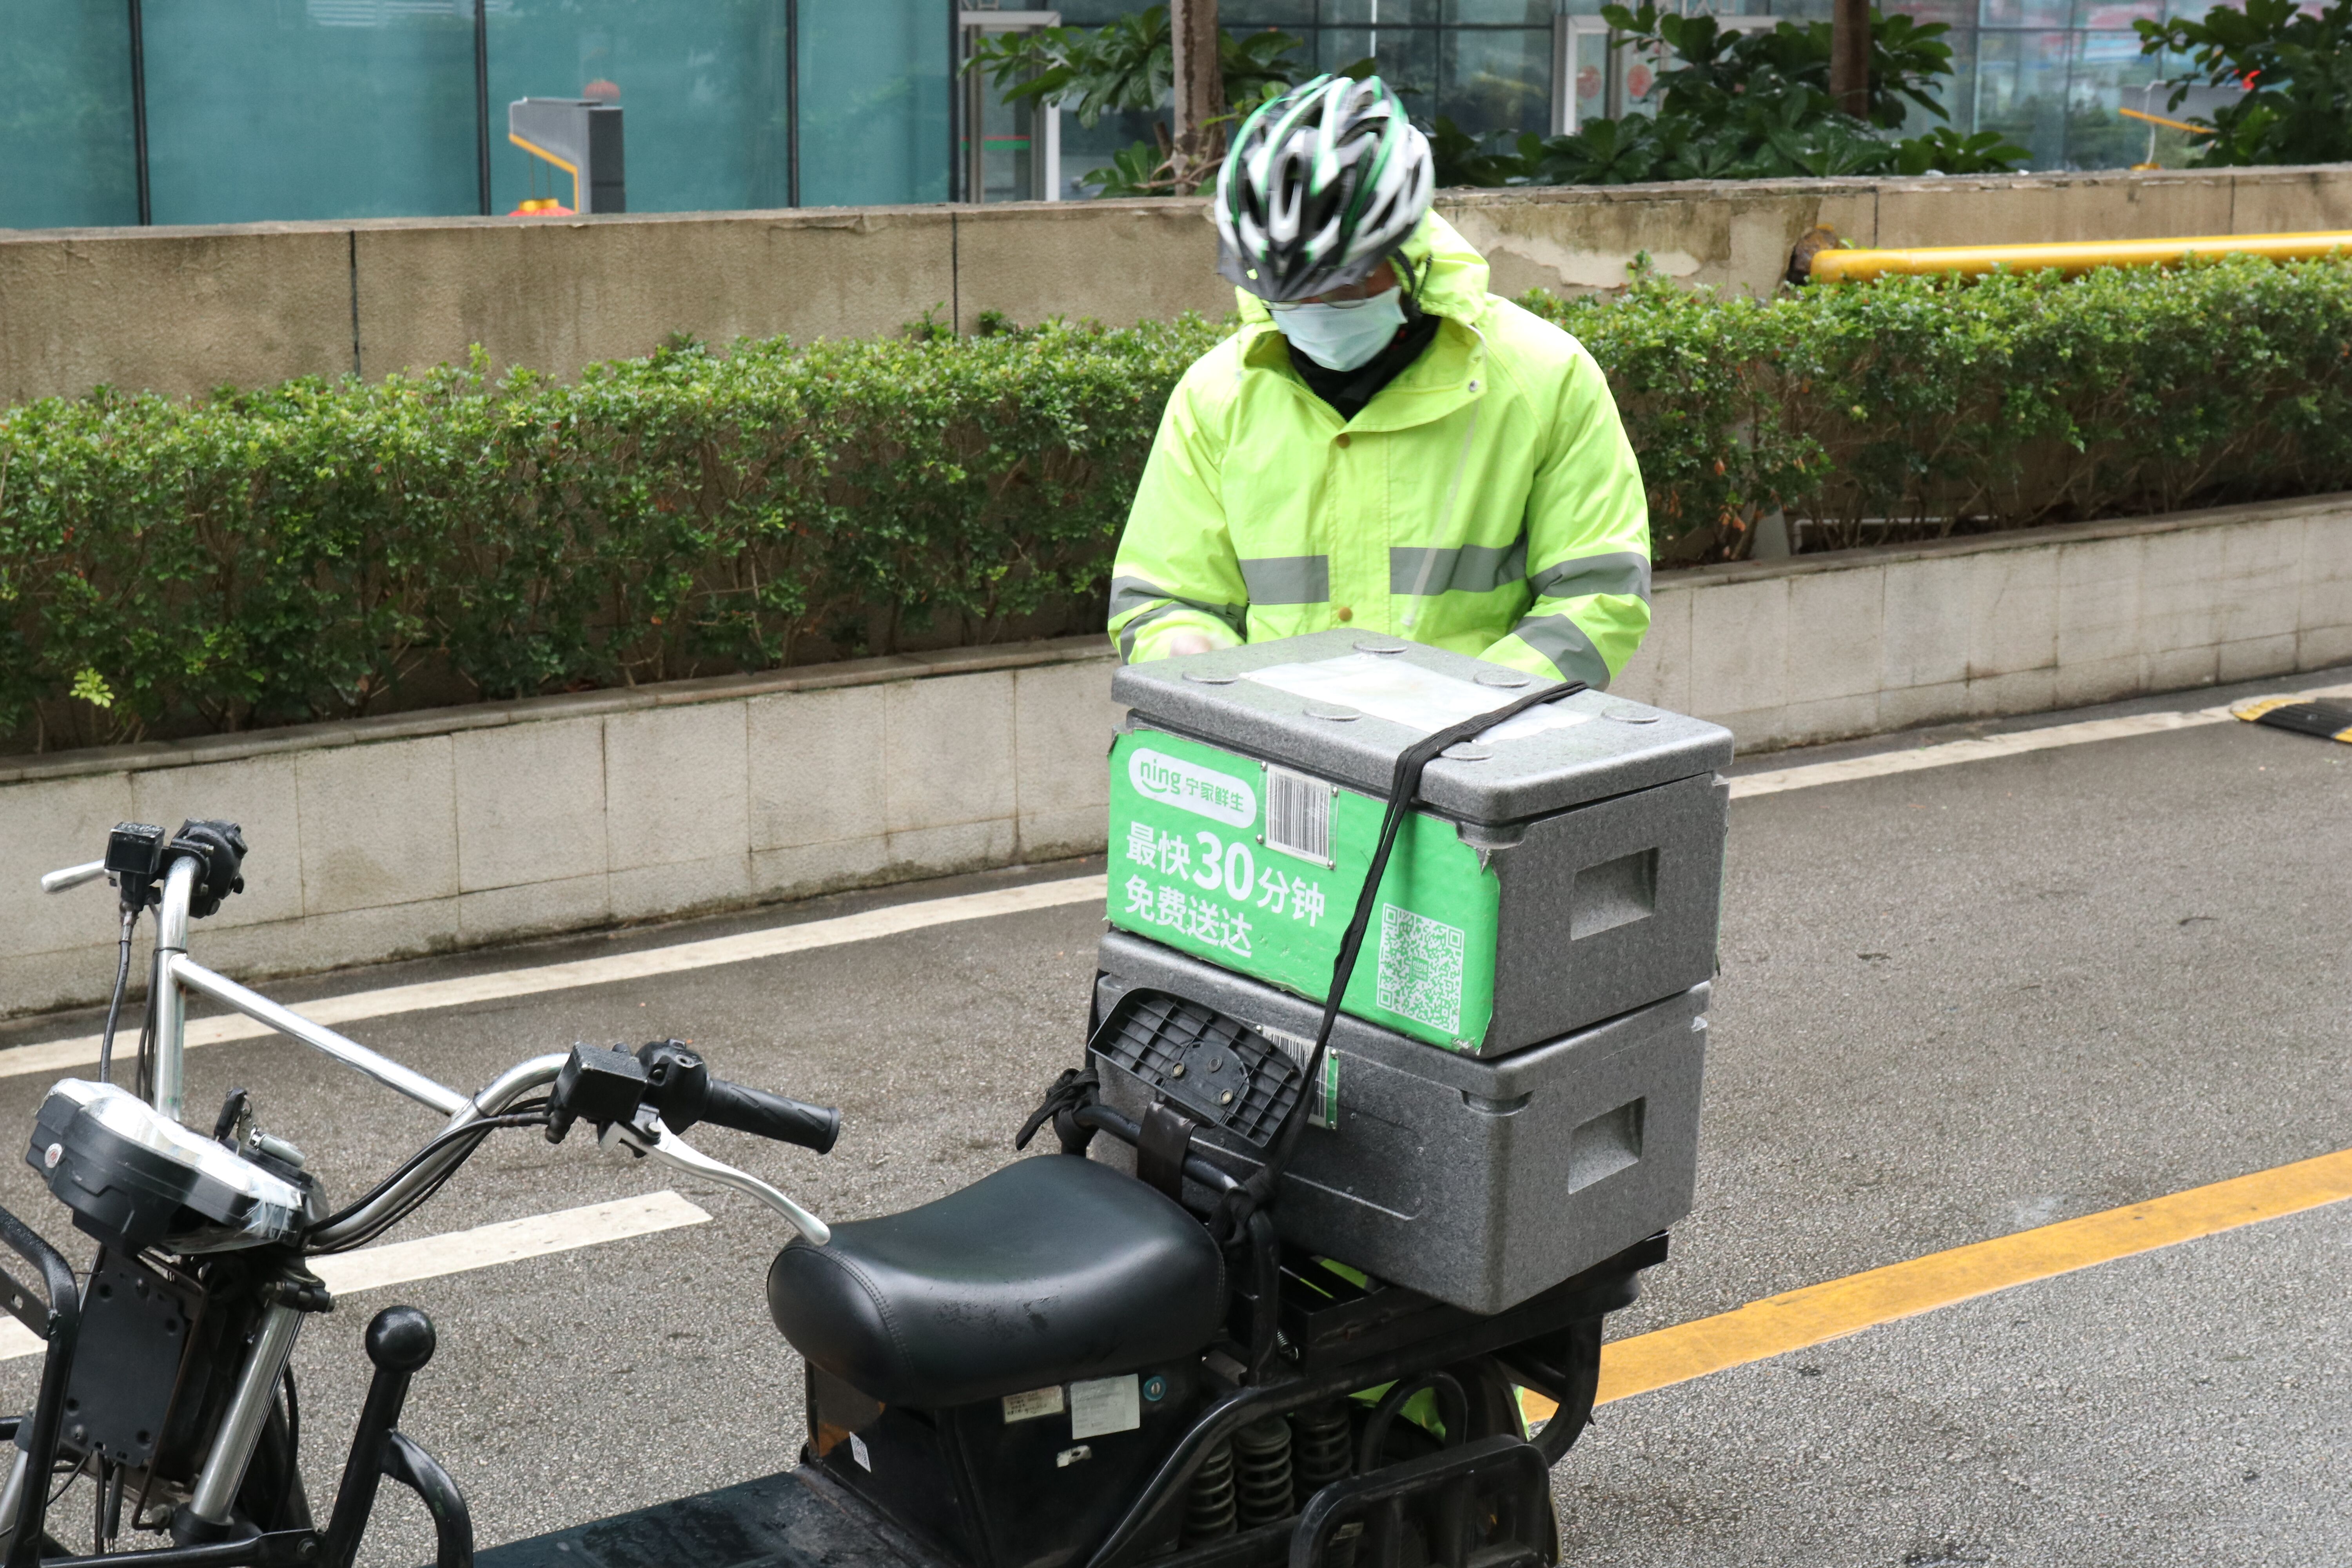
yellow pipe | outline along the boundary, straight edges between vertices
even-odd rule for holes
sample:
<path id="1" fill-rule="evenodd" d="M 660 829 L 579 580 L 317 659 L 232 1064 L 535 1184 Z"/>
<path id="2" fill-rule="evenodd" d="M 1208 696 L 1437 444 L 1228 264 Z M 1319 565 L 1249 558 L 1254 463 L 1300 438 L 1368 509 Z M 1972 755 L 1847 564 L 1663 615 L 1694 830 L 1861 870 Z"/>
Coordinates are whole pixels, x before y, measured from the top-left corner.
<path id="1" fill-rule="evenodd" d="M 1811 257 L 1808 277 L 1813 282 L 1860 281 L 1892 274 L 1978 276 L 2000 268 L 2020 272 L 2056 269 L 2072 276 L 2100 267 L 2163 266 L 2192 258 L 2248 255 L 2275 261 L 2316 258 L 2338 250 L 2352 250 L 2352 233 L 2341 231 L 1885 250 L 1822 249 Z"/>
<path id="2" fill-rule="evenodd" d="M 2215 133 L 2217 128 L 2210 126 L 2202 126 L 2127 108 L 2119 108 L 2118 112 L 2122 116 L 2200 136 L 2209 136 Z"/>

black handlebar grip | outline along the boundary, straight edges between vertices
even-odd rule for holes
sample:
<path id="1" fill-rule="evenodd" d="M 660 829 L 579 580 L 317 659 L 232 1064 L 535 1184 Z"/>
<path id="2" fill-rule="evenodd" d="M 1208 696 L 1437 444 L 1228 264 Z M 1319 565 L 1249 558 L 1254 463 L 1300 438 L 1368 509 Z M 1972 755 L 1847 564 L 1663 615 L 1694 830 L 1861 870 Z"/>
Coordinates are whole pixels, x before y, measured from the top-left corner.
<path id="1" fill-rule="evenodd" d="M 814 1106 L 779 1095 L 712 1078 L 709 1083 L 708 1100 L 698 1120 L 749 1133 L 801 1146 L 821 1154 L 828 1152 L 837 1140 L 841 1116 L 836 1109 Z"/>

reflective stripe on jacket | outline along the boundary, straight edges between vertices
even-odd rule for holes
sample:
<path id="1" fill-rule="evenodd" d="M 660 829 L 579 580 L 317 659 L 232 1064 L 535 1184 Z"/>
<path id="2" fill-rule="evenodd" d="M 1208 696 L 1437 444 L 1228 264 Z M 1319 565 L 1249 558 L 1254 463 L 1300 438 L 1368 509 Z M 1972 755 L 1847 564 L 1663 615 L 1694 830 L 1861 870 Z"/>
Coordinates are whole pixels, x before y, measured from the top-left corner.
<path id="1" fill-rule="evenodd" d="M 1285 340 L 1261 301 L 1243 294 L 1241 330 L 1191 366 L 1169 401 L 1115 561 L 1108 629 L 1128 661 L 1166 657 L 1173 636 L 1195 630 L 1218 647 L 1348 626 L 1463 651 L 1547 678 L 1556 673 L 1603 688 L 1637 648 L 1650 623 L 1647 507 L 1637 465 L 1600 369 L 1573 337 L 1486 291 L 1487 264 L 1447 223 L 1431 213 L 1404 247 L 1409 260 L 1428 269 L 1420 304 L 1446 319 L 1427 351 L 1345 423 L 1292 370 Z"/>

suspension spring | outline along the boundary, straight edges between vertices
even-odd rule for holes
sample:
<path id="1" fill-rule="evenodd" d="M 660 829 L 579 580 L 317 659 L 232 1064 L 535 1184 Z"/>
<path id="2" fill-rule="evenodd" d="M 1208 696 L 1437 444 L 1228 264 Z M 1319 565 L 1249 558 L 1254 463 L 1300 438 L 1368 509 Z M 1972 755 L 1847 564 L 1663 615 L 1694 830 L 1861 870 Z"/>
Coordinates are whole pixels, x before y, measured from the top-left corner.
<path id="1" fill-rule="evenodd" d="M 1236 1500 L 1234 1454 L 1231 1443 L 1221 1442 L 1206 1456 L 1193 1479 L 1185 1515 L 1181 1540 L 1189 1546 L 1234 1535 L 1236 1526 Z"/>
<path id="2" fill-rule="evenodd" d="M 1293 1461 L 1297 1503 L 1301 1507 L 1320 1489 L 1348 1478 L 1352 1470 L 1352 1431 L 1349 1401 L 1335 1400 L 1293 1412 L 1288 1418 L 1293 1431 Z"/>
<path id="3" fill-rule="evenodd" d="M 1276 1523 L 1293 1515 L 1292 1435 L 1287 1422 L 1279 1416 L 1268 1416 L 1242 1428 L 1233 1438 L 1237 1472 L 1239 1524 L 1244 1530 Z"/>

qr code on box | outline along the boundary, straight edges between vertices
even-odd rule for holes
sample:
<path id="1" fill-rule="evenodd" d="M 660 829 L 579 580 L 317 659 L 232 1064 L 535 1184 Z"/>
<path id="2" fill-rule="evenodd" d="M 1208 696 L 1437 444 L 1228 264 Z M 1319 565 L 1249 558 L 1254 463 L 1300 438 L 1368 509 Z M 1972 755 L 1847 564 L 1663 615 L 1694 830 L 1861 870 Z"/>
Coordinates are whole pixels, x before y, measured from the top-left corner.
<path id="1" fill-rule="evenodd" d="M 1393 905 L 1383 905 L 1375 1000 L 1382 1009 L 1453 1035 L 1459 1032 L 1466 938 L 1464 931 Z"/>

